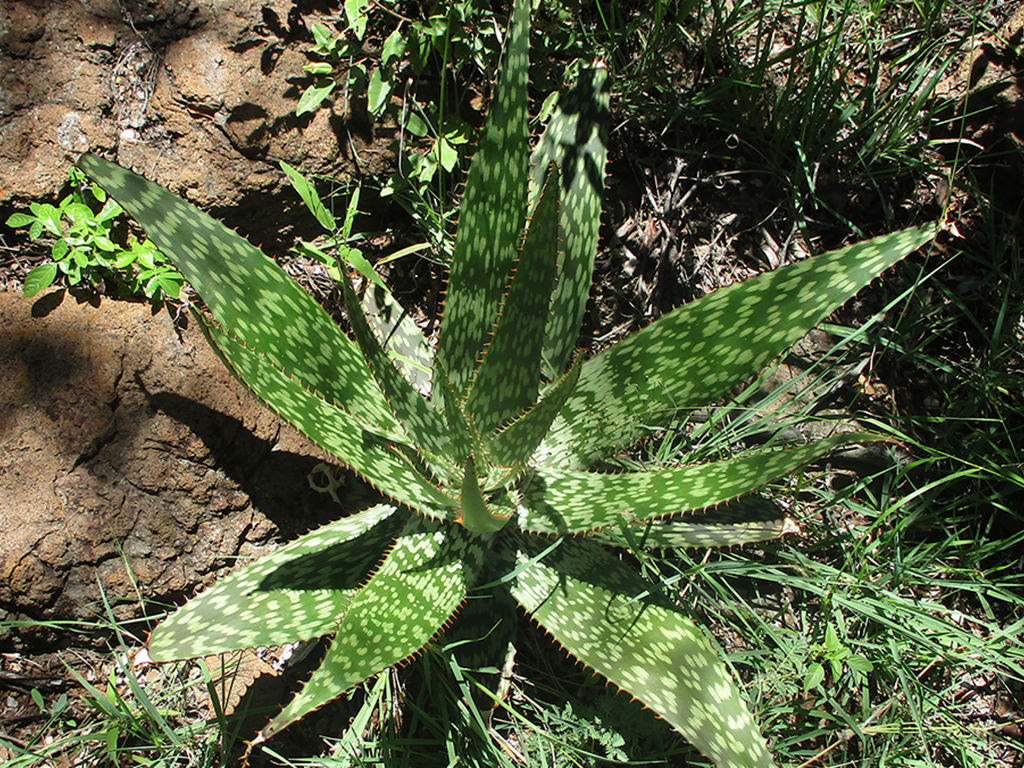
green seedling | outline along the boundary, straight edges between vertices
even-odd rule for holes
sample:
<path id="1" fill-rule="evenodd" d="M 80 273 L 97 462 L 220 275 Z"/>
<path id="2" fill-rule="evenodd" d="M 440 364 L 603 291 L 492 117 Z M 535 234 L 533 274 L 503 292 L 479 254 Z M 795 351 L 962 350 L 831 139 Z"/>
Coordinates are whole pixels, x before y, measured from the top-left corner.
<path id="1" fill-rule="evenodd" d="M 30 239 L 36 240 L 44 235 L 55 238 L 51 247 L 51 260 L 37 266 L 25 277 L 24 290 L 25 297 L 33 297 L 62 277 L 68 286 L 86 284 L 92 287 L 111 286 L 116 294 L 127 297 L 142 296 L 153 301 L 177 300 L 183 282 L 181 276 L 149 240 L 136 238 L 132 233 L 119 239 L 114 230 L 124 211 L 97 183 L 89 184 L 80 169 L 72 168 L 69 172 L 72 191 L 56 205 L 34 202 L 28 212 L 16 212 L 6 220 L 7 227 L 28 229 Z"/>

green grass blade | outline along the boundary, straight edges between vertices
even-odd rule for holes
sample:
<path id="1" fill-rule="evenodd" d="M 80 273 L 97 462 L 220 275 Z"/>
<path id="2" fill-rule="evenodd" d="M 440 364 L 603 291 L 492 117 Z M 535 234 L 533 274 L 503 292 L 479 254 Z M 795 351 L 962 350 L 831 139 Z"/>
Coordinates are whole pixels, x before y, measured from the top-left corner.
<path id="1" fill-rule="evenodd" d="M 381 554 L 398 532 L 403 516 L 394 516 L 395 507 L 380 504 L 355 515 L 330 523 L 232 573 L 181 607 L 153 630 L 147 646 L 151 657 L 157 661 L 190 658 L 246 648 L 281 644 L 316 637 L 332 631 L 354 595 L 380 560 Z"/>
<path id="2" fill-rule="evenodd" d="M 552 422 L 574 389 L 581 369 L 581 358 L 577 358 L 572 367 L 551 385 L 536 405 L 525 412 L 499 431 L 492 434 L 485 443 L 486 454 L 491 465 L 496 466 L 512 467 L 524 464 L 533 454 L 545 436 Z"/>
<path id="3" fill-rule="evenodd" d="M 345 409 L 328 401 L 319 393 L 307 388 L 301 380 L 281 370 L 274 361 L 249 349 L 238 339 L 212 324 L 197 313 L 201 328 L 214 348 L 229 367 L 266 405 L 320 446 L 348 464 L 366 480 L 394 499 L 433 517 L 447 518 L 457 503 L 444 494 L 410 464 L 409 460 L 369 430 L 367 424 Z"/>
<path id="4" fill-rule="evenodd" d="M 558 171 L 552 168 L 536 205 L 493 336 L 486 349 L 465 408 L 482 434 L 486 433 L 530 407 L 537 401 L 541 371 L 542 342 L 552 288 L 554 282 L 558 232 Z"/>
<path id="5" fill-rule="evenodd" d="M 844 444 L 885 440 L 884 436 L 867 433 L 852 433 L 834 436 L 794 448 L 759 452 L 741 457 L 687 466 L 649 471 L 606 473 L 538 468 L 523 495 L 524 512 L 520 522 L 522 530 L 547 533 L 578 533 L 620 524 L 632 525 L 645 520 L 712 507 L 751 492 Z"/>
<path id="6" fill-rule="evenodd" d="M 935 225 L 927 225 L 876 238 L 809 259 L 724 289 L 673 311 L 636 334 L 586 362 L 575 391 L 554 423 L 543 450 L 548 464 L 582 467 L 618 448 L 634 443 L 643 433 L 644 425 L 658 424 L 678 409 L 703 405 L 727 391 L 792 344 L 886 268 L 935 237 Z"/>
<path id="7" fill-rule="evenodd" d="M 421 650 L 446 624 L 464 599 L 479 558 L 468 550 L 481 545 L 455 528 L 439 526 L 421 518 L 412 518 L 379 569 L 354 598 L 338 627 L 337 634 L 321 665 L 296 697 L 262 731 L 257 741 L 267 739 L 310 712 L 339 697 L 347 690 L 372 675 L 407 659 Z"/>
<path id="8" fill-rule="evenodd" d="M 764 741 L 722 659 L 698 627 L 668 601 L 650 593 L 650 586 L 599 546 L 580 539 L 569 539 L 540 562 L 535 562 L 519 574 L 512 593 L 528 612 L 566 648 L 571 654 L 650 707 L 718 765 L 732 768 L 765 767 L 773 765 Z M 524 562 L 543 547 L 544 541 L 525 538 L 520 560 Z"/>
<path id="9" fill-rule="evenodd" d="M 560 233 L 562 245 L 558 263 L 558 282 L 551 298 L 551 313 L 546 330 L 543 354 L 544 372 L 548 379 L 553 379 L 565 369 L 576 343 L 593 276 L 594 260 L 597 250 L 607 149 L 607 134 L 609 118 L 608 74 L 603 62 L 582 70 L 575 85 L 562 96 L 532 154 L 530 178 L 531 203 L 537 196 L 542 186 L 545 169 L 553 162 L 560 169 L 561 189 Z"/>
<path id="10" fill-rule="evenodd" d="M 136 218 L 159 249 L 166 254 L 203 299 L 215 319 L 243 339 L 249 348 L 267 355 L 329 399 L 360 411 L 361 416 L 388 431 L 397 426 L 356 345 L 341 331 L 327 313 L 271 260 L 232 230 L 161 187 L 117 165 L 93 155 L 83 155 L 78 165 Z"/>
<path id="11" fill-rule="evenodd" d="M 513 5 L 508 42 L 486 126 L 470 169 L 461 210 L 438 347 L 438 357 L 444 365 L 455 391 L 462 396 L 469 384 L 494 324 L 522 230 L 525 215 L 529 157 L 527 119 L 529 2 L 518 0 Z"/>

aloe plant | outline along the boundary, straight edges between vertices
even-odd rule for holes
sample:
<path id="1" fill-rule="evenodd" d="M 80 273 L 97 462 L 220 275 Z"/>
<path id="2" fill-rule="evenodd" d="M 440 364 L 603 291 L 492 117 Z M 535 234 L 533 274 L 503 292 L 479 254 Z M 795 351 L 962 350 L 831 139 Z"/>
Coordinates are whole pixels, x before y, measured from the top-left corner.
<path id="1" fill-rule="evenodd" d="M 720 766 L 768 766 L 772 762 L 764 740 L 715 646 L 673 599 L 646 582 L 614 553 L 625 541 L 658 547 L 732 545 L 779 536 L 792 521 L 744 515 L 721 503 L 740 497 L 850 441 L 877 439 L 860 433 L 692 466 L 614 473 L 591 469 L 600 460 L 637 442 L 653 425 L 667 424 L 679 408 L 705 405 L 759 369 L 886 268 L 933 237 L 931 225 L 891 234 L 816 257 L 717 292 L 666 315 L 637 334 L 586 360 L 573 353 L 594 265 L 605 159 L 606 71 L 596 64 L 563 99 L 530 157 L 527 132 L 528 2 L 516 0 L 493 104 L 466 185 L 436 354 L 421 335 L 413 340 L 419 359 L 432 359 L 432 390 L 425 396 L 412 386 L 404 357 L 391 354 L 379 329 L 367 320 L 353 286 L 343 280 L 351 338 L 273 262 L 238 235 L 155 184 L 95 156 L 84 156 L 79 165 L 136 217 L 202 296 L 206 309 L 196 315 L 212 347 L 257 397 L 392 499 L 313 531 L 231 575 L 187 603 L 153 630 L 147 648 L 153 660 L 169 660 L 334 635 L 322 663 L 304 687 L 259 734 L 265 740 L 362 681 L 417 654 L 459 615 L 468 598 L 482 594 L 514 598 L 567 652 L 643 702 Z"/>

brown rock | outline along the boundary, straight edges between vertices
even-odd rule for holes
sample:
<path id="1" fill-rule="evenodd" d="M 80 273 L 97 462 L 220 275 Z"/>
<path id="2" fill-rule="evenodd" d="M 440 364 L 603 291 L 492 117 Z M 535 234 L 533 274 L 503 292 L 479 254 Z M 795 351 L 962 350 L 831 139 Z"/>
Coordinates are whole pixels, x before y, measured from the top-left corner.
<path id="1" fill-rule="evenodd" d="M 362 152 L 374 139 L 363 117 L 354 122 L 341 101 L 327 102 L 314 115 L 293 116 L 302 87 L 291 81 L 301 77 L 312 24 L 339 15 L 340 3 L 296 5 L 288 0 L 102 0 L 87 3 L 53 0 L 20 0 L 0 5 L 0 54 L 6 62 L 0 73 L 0 161 L 5 169 L 0 188 L 0 214 L 57 196 L 67 177 L 67 167 L 85 150 L 102 153 L 172 189 L 203 208 L 229 212 L 230 223 L 261 243 L 285 244 L 291 239 L 290 223 L 305 215 L 277 166 L 279 158 L 314 173 L 344 178 L 354 173 L 353 147 L 372 173 L 384 171 L 391 161 L 389 152 Z"/>
<path id="2" fill-rule="evenodd" d="M 287 538 L 344 512 L 327 497 L 310 489 L 308 476 L 327 456 L 260 406 L 216 359 L 196 329 L 178 333 L 166 313 L 154 315 L 148 306 L 109 301 L 97 308 L 66 299 L 45 317 L 33 317 L 33 304 L 18 293 L 0 293 L 0 616 L 40 620 L 93 618 L 102 614 L 101 589 L 120 617 L 139 612 L 136 584 L 147 599 L 169 599 L 190 592 L 241 557 L 261 552 L 277 537 Z M 19 637 L 0 635 L 0 646 L 17 646 Z"/>

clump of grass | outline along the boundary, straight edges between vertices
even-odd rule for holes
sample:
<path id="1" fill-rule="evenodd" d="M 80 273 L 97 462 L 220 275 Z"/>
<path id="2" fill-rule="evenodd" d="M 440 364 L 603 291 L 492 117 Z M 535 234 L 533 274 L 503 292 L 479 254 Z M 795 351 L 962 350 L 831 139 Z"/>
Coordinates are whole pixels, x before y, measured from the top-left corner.
<path id="1" fill-rule="evenodd" d="M 10 768 L 60 765 L 91 766 L 128 765 L 209 767 L 227 764 L 237 733 L 223 716 L 206 719 L 195 709 L 196 688 L 203 688 L 216 705 L 217 689 L 207 674 L 204 682 L 196 665 L 184 663 L 139 669 L 131 662 L 142 643 L 132 632 L 138 621 L 118 622 L 108 613 L 108 618 L 90 622 L 59 623 L 59 628 L 87 638 L 114 638 L 106 654 L 82 648 L 56 652 L 63 669 L 55 670 L 63 684 L 43 690 L 32 688 L 21 719 L 30 724 L 13 735 L 0 733 L 0 747 L 6 748 Z"/>
<path id="2" fill-rule="evenodd" d="M 683 153 L 717 157 L 723 172 L 758 177 L 760 185 L 779 188 L 794 216 L 823 216 L 857 233 L 864 210 L 871 209 L 879 220 L 895 216 L 893 197 L 907 194 L 913 184 L 894 184 L 936 167 L 929 145 L 929 127 L 945 106 L 935 90 L 977 43 L 989 5 L 984 2 L 963 6 L 941 0 L 919 3 L 906 0 L 877 0 L 867 3 L 850 0 L 771 0 L 761 3 L 655 3 L 639 6 L 617 1 L 596 4 L 574 35 L 563 34 L 577 45 L 600 51 L 609 61 L 616 89 L 617 128 L 631 133 L 652 134 Z"/>

